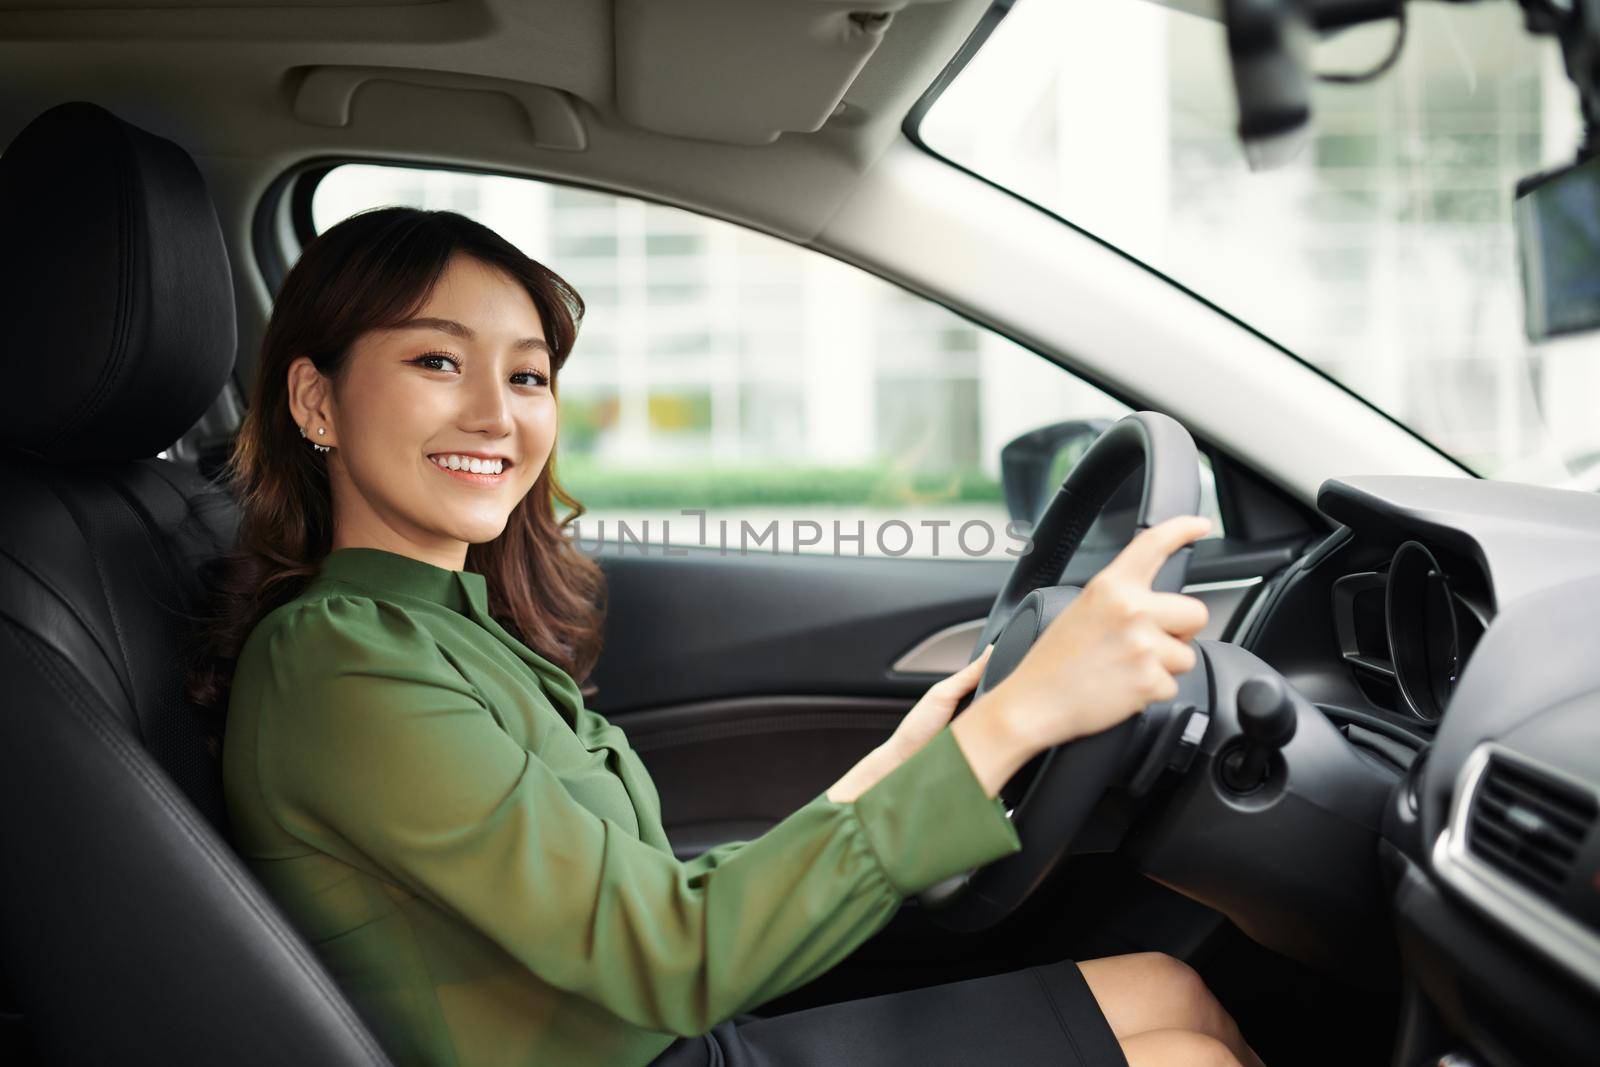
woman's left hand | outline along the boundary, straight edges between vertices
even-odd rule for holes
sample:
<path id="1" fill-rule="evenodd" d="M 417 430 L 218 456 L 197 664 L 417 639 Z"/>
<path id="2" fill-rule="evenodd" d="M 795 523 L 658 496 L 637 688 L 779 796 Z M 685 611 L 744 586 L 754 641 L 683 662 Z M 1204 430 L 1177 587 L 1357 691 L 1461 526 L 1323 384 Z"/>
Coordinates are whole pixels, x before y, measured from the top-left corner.
<path id="1" fill-rule="evenodd" d="M 901 762 L 917 751 L 949 723 L 960 701 L 975 688 L 982 675 L 993 647 L 992 641 L 974 660 L 965 667 L 936 683 L 924 694 L 903 719 L 885 745 L 894 755 Z"/>

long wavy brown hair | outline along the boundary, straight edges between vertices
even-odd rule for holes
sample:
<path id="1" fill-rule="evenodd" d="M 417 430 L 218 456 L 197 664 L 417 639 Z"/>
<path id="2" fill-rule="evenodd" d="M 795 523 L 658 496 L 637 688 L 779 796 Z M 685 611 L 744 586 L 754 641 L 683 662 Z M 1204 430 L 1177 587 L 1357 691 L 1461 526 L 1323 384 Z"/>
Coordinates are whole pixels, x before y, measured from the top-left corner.
<path id="1" fill-rule="evenodd" d="M 397 325 L 421 310 L 452 257 L 461 252 L 504 272 L 526 288 L 540 316 L 551 352 L 551 392 L 576 340 L 585 305 L 571 285 L 487 227 L 456 212 L 385 206 L 353 215 L 312 240 L 284 279 L 264 335 L 251 403 L 220 477 L 239 506 L 234 550 L 212 561 L 202 573 L 208 591 L 190 647 L 185 686 L 190 701 L 223 717 L 237 657 L 251 631 L 266 614 L 295 597 L 316 573 L 331 548 L 333 530 L 330 485 L 325 463 L 301 436 L 289 408 L 287 369 L 296 356 L 307 355 L 324 375 L 337 381 L 356 339 L 369 330 Z M 485 575 L 491 614 L 517 638 L 582 683 L 599 657 L 606 582 L 598 565 L 579 551 L 565 533 L 585 509 L 557 483 L 554 447 L 545 467 L 496 540 L 468 546 L 465 568 Z M 571 511 L 557 521 L 556 501 Z"/>

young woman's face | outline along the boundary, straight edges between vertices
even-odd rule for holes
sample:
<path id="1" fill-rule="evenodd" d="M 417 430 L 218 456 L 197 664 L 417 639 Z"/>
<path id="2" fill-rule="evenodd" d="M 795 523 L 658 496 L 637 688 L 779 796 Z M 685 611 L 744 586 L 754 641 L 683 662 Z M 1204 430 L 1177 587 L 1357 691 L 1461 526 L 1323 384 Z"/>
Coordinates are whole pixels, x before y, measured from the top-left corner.
<path id="1" fill-rule="evenodd" d="M 333 547 L 375 547 L 410 555 L 449 569 L 463 568 L 468 544 L 488 542 L 501 534 L 512 510 L 528 493 L 546 463 L 557 435 L 557 406 L 550 386 L 551 362 L 540 317 L 530 295 L 517 281 L 474 258 L 455 255 L 423 308 L 402 327 L 369 331 L 352 348 L 343 374 L 330 390 L 316 386 L 321 377 L 304 357 L 290 369 L 291 403 L 310 440 L 335 446 L 324 458 L 329 465 L 335 526 Z M 471 473 L 467 464 L 478 456 L 500 460 L 499 472 Z M 316 434 L 325 411 L 327 435 Z M 310 396 L 302 408 L 295 400 Z"/>

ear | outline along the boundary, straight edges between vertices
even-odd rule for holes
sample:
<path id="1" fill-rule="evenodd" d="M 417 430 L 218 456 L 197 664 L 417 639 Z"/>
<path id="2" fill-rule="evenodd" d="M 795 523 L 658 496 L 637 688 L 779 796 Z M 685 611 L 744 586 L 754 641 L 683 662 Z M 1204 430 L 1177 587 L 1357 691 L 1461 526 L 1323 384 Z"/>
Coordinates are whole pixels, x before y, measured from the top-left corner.
<path id="1" fill-rule="evenodd" d="M 286 372 L 289 411 L 296 423 L 305 429 L 306 436 L 317 444 L 332 446 L 337 445 L 337 433 L 331 383 L 317 368 L 309 357 L 299 356 L 292 360 Z"/>

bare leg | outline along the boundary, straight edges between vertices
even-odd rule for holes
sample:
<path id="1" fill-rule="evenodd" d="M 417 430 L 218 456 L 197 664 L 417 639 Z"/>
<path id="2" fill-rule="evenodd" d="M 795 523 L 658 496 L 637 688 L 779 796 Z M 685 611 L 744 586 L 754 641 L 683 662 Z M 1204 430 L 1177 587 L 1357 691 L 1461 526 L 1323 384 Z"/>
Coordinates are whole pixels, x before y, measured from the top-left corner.
<path id="1" fill-rule="evenodd" d="M 1118 1041 L 1147 1033 L 1162 1031 L 1190 1032 L 1220 1042 L 1241 1067 L 1264 1067 L 1262 1061 L 1248 1046 L 1233 1019 L 1220 1004 L 1197 973 L 1185 963 L 1165 953 L 1147 952 L 1083 961 L 1078 965 Z"/>
<path id="2" fill-rule="evenodd" d="M 1239 1061 L 1225 1044 L 1213 1037 L 1193 1031 L 1167 1029 L 1150 1031 L 1135 1035 L 1119 1042 L 1130 1067 L 1242 1067 Z"/>

